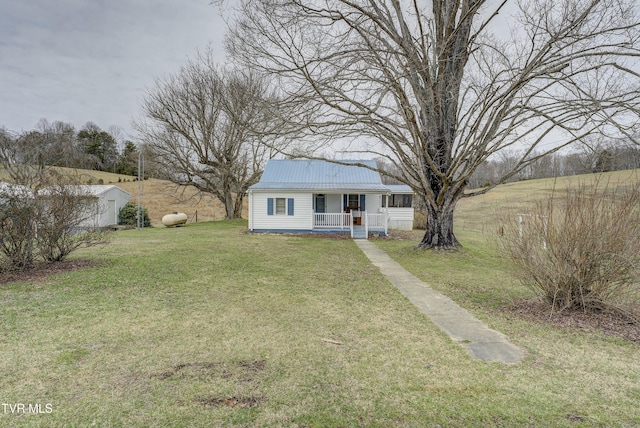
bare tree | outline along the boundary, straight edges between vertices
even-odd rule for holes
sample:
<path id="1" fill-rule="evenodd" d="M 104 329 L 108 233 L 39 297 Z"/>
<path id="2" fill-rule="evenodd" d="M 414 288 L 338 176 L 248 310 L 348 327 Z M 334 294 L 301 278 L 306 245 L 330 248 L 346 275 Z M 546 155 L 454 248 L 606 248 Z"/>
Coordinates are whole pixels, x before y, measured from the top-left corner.
<path id="1" fill-rule="evenodd" d="M 0 129 L 0 170 L 7 179 L 15 184 L 28 187 L 36 190 L 44 186 L 46 181 L 46 174 L 49 169 L 48 162 L 50 160 L 47 155 L 49 147 L 38 138 L 33 138 L 32 133 L 24 133 L 21 135 L 15 135 L 5 129 Z"/>
<path id="2" fill-rule="evenodd" d="M 513 0 L 518 11 L 513 18 L 512 35 L 502 39 L 494 32 L 498 21 L 507 11 L 509 0 L 490 2 L 483 0 L 434 0 L 430 2 L 391 0 L 243 0 L 227 41 L 228 51 L 242 64 L 269 74 L 286 102 L 297 106 L 293 130 L 307 129 L 306 140 L 312 143 L 354 140 L 344 151 L 384 158 L 398 167 L 398 179 L 411 186 L 427 208 L 427 227 L 419 248 L 449 248 L 460 246 L 453 232 L 453 214 L 458 200 L 466 195 L 488 191 L 492 186 L 464 194 L 471 174 L 494 154 L 514 146 L 521 155 L 497 183 L 507 179 L 537 159 L 592 134 L 633 136 L 639 115 L 639 75 L 632 62 L 639 54 L 640 22 L 636 0 Z"/>
<path id="3" fill-rule="evenodd" d="M 33 265 L 34 212 L 33 195 L 29 188 L 15 184 L 0 181 L 0 274 L 5 270 L 28 269 Z"/>
<path id="4" fill-rule="evenodd" d="M 265 125 L 270 122 L 269 99 L 265 83 L 253 74 L 217 65 L 212 58 L 211 52 L 207 51 L 187 63 L 177 74 L 156 82 L 155 88 L 149 91 L 142 106 L 145 115 L 151 121 L 135 124 L 141 138 L 154 155 L 155 169 L 178 185 L 191 185 L 203 192 L 211 193 L 225 205 L 226 219 L 241 218 L 244 195 L 248 187 L 258 181 L 266 161 L 274 154 L 275 150 L 263 144 L 264 133 L 256 133 L 257 129 L 266 130 Z"/>
<path id="5" fill-rule="evenodd" d="M 76 130 L 72 124 L 59 121 L 49 122 L 43 118 L 38 123 L 35 130 L 22 135 L 22 139 L 32 139 L 34 144 L 39 146 L 39 150 L 45 155 L 45 162 L 51 166 L 61 166 L 75 168 L 81 168 L 88 164 L 82 145 L 76 137 Z"/>

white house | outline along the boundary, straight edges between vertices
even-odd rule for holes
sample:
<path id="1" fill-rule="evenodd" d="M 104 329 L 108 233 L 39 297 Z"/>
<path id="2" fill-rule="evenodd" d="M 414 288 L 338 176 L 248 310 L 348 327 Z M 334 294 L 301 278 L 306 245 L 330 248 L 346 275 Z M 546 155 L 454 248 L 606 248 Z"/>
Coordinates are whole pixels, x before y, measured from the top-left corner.
<path id="1" fill-rule="evenodd" d="M 391 192 L 388 202 L 386 200 L 387 196 L 383 196 L 383 205 L 388 212 L 389 229 L 406 230 L 412 230 L 414 222 L 413 191 L 408 185 L 387 185 Z"/>
<path id="2" fill-rule="evenodd" d="M 398 193 L 398 201 L 410 201 L 412 193 L 408 186 L 392 187 L 383 184 L 379 173 L 367 167 L 376 168 L 374 160 L 342 161 L 349 164 L 359 163 L 368 166 L 344 165 L 324 161 L 299 159 L 269 160 L 259 183 L 248 188 L 249 216 L 249 231 L 254 232 L 306 233 L 325 233 L 348 232 L 353 237 L 365 238 L 370 233 L 387 234 L 389 227 L 413 228 L 413 208 L 400 205 L 394 208 L 405 210 L 396 218 L 388 205 L 395 202 Z"/>

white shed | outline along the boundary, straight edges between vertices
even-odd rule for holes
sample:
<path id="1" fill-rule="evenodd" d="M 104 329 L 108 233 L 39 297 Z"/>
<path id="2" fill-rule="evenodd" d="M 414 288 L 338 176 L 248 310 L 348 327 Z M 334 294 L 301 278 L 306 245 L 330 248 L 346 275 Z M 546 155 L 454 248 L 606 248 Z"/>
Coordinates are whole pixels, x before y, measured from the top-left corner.
<path id="1" fill-rule="evenodd" d="M 75 194 L 92 197 L 95 197 L 95 203 L 88 208 L 89 212 L 85 214 L 87 218 L 80 227 L 95 228 L 101 228 L 118 224 L 118 218 L 119 210 L 131 200 L 132 195 L 128 192 L 115 185 L 72 185 L 70 191 Z M 42 193 L 46 194 L 48 189 L 44 189 Z M 52 188 L 50 191 L 55 194 Z"/>
<path id="2" fill-rule="evenodd" d="M 2 181 L 0 181 L 0 203 L 2 203 L 5 198 L 23 198 L 27 199 L 29 198 L 33 198 L 33 193 L 31 189 L 25 186 Z"/>
<path id="3" fill-rule="evenodd" d="M 118 214 L 121 208 L 131 200 L 132 195 L 128 192 L 115 185 L 87 185 L 82 188 L 89 194 L 94 195 L 98 199 L 97 203 L 99 208 L 93 223 L 91 226 L 98 227 L 104 227 L 118 224 Z"/>

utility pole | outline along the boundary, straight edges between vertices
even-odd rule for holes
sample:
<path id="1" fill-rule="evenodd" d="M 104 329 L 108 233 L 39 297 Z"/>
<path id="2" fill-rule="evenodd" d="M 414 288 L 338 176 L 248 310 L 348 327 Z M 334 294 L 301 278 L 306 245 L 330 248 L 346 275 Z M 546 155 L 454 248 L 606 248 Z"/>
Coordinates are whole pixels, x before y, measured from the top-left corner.
<path id="1" fill-rule="evenodd" d="M 138 182 L 137 210 L 137 230 L 141 230 L 144 226 L 144 222 L 141 217 L 142 197 L 142 191 L 141 180 L 144 176 L 143 168 L 144 166 L 142 155 L 142 148 L 140 144 L 138 146 L 138 172 L 137 176 Z"/>

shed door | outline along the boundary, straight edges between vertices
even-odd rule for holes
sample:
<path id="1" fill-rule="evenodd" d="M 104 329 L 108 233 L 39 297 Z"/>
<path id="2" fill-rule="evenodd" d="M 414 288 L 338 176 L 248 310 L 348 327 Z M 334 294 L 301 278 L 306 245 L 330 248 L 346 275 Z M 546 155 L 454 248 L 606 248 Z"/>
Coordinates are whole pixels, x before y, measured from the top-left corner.
<path id="1" fill-rule="evenodd" d="M 116 213 L 116 201 L 114 200 L 108 200 L 107 218 L 108 222 L 107 223 L 108 225 L 112 225 L 117 224 Z"/>

